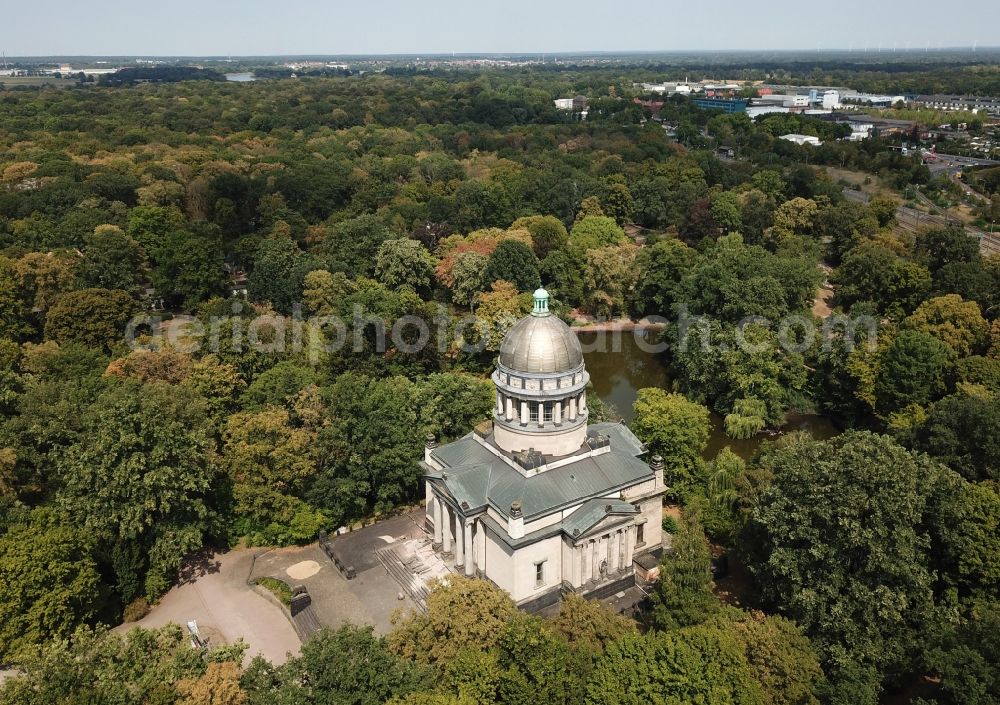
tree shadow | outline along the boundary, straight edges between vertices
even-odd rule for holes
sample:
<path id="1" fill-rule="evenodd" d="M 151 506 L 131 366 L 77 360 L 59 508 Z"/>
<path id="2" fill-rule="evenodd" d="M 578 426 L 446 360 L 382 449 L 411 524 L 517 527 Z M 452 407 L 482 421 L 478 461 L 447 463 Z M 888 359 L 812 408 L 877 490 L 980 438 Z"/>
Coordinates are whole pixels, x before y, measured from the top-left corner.
<path id="1" fill-rule="evenodd" d="M 218 573 L 221 567 L 221 562 L 214 557 L 214 550 L 207 548 L 190 555 L 178 571 L 178 578 L 177 585 L 183 585 L 188 584 L 206 575 Z"/>

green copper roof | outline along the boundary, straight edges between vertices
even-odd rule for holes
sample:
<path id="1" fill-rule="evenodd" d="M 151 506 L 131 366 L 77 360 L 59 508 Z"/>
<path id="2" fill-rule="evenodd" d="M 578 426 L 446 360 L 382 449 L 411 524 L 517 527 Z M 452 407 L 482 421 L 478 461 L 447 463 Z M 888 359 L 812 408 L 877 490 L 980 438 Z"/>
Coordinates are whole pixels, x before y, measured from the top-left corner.
<path id="1" fill-rule="evenodd" d="M 562 522 L 563 530 L 572 537 L 583 535 L 606 517 L 611 515 L 628 516 L 637 514 L 638 510 L 631 504 L 619 499 L 595 498 L 584 503 Z"/>
<path id="2" fill-rule="evenodd" d="M 526 478 L 470 435 L 432 451 L 433 457 L 446 468 L 440 473 L 440 480 L 459 504 L 466 502 L 471 510 L 489 505 L 508 517 L 512 502 L 520 500 L 524 519 L 530 520 L 568 506 L 649 480 L 654 474 L 647 464 L 638 457 L 645 449 L 627 427 L 621 424 L 596 424 L 588 427 L 588 435 L 604 434 L 611 438 L 610 452 L 583 457 L 573 462 Z M 433 471 L 428 477 L 435 480 L 439 474 Z"/>

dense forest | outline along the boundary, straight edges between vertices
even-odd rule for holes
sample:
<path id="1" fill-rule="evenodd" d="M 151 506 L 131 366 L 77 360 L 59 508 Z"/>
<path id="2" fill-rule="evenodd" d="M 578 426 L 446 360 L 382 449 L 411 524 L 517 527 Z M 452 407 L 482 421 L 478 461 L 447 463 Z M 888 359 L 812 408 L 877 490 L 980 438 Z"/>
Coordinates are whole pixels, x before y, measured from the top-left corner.
<path id="1" fill-rule="evenodd" d="M 959 227 L 900 229 L 892 195 L 850 202 L 824 166 L 863 172 L 898 192 L 930 180 L 926 166 L 881 141 L 837 142 L 840 128 L 808 117 L 721 115 L 673 98 L 662 109 L 677 138 L 631 98 L 644 69 L 376 74 L 234 84 L 206 81 L 0 92 L 0 659 L 25 673 L 0 689 L 0 700 L 21 703 L 243 702 L 570 703 L 873 703 L 919 685 L 920 702 L 983 704 L 1000 700 L 1000 265 Z M 572 600 L 555 621 L 527 617 L 487 585 L 462 581 L 433 593 L 430 615 L 403 618 L 387 638 L 354 628 L 322 633 L 284 667 L 257 661 L 242 670 L 238 646 L 197 655 L 176 630 L 110 635 L 101 628 L 139 614 L 171 588 L 184 557 L 203 546 L 282 545 L 312 541 L 318 531 L 381 516 L 417 500 L 424 438 L 455 439 L 488 416 L 495 400 L 488 373 L 506 325 L 528 312 L 531 291 L 542 284 L 565 318 L 661 316 L 674 389 L 644 389 L 636 403 L 634 432 L 668 464 L 668 484 L 683 513 L 648 609 L 639 624 Z M 798 433 L 779 436 L 748 461 L 727 450 L 704 461 L 710 410 L 721 414 L 729 437 L 743 439 L 780 428 L 789 412 L 822 412 L 848 431 L 823 443 Z M 738 556 L 751 584 L 739 607 L 722 605 L 711 587 L 709 540 Z M 340 348 L 304 349 L 291 339 L 301 316 L 351 321 Z M 382 333 L 413 317 L 433 323 L 444 344 L 379 343 Z M 159 335 L 161 325 L 213 330 L 214 344 L 193 349 Z M 590 101 L 587 121 L 554 108 L 552 99 L 581 93 Z M 814 149 L 777 139 L 788 131 L 820 135 L 825 145 Z M 833 316 L 820 320 L 813 304 L 829 281 Z M 124 334 L 139 313 L 149 314 L 133 347 Z M 250 327 L 268 344 L 251 349 L 237 342 Z M 855 341 L 848 328 L 863 321 L 873 323 L 869 339 Z M 735 147 L 737 159 L 717 159 L 719 146 Z M 471 312 L 482 325 L 471 331 L 462 323 Z M 681 317 L 698 319 L 686 338 Z M 614 417 L 595 400 L 593 416 Z"/>

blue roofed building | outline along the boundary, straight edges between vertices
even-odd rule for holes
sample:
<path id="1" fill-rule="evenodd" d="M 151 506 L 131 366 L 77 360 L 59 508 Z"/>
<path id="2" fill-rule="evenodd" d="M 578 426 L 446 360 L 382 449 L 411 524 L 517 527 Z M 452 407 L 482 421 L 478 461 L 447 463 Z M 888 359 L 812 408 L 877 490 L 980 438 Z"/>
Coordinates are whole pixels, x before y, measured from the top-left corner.
<path id="1" fill-rule="evenodd" d="M 743 113 L 747 112 L 747 106 L 749 101 L 744 99 L 720 98 L 696 98 L 692 100 L 693 104 L 702 109 L 707 110 L 719 110 L 728 113 Z"/>

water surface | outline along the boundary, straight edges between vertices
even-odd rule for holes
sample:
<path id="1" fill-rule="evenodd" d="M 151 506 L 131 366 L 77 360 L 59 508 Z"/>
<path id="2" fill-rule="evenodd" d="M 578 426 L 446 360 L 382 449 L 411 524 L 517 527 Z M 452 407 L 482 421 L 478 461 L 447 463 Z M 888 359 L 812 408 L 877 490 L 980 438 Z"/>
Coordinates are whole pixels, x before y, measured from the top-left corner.
<path id="1" fill-rule="evenodd" d="M 585 363 L 597 395 L 627 423 L 633 420 L 633 404 L 640 390 L 649 386 L 671 390 L 671 379 L 663 357 L 654 353 L 656 331 L 602 331 L 578 333 L 584 352 Z M 707 460 L 713 458 L 727 445 L 741 457 L 749 459 L 756 453 L 762 441 L 774 435 L 762 434 L 750 439 L 732 439 L 725 434 L 722 417 L 712 411 L 710 435 L 704 455 Z M 805 430 L 821 441 L 837 435 L 839 431 L 830 420 L 823 416 L 792 413 L 782 431 Z"/>

